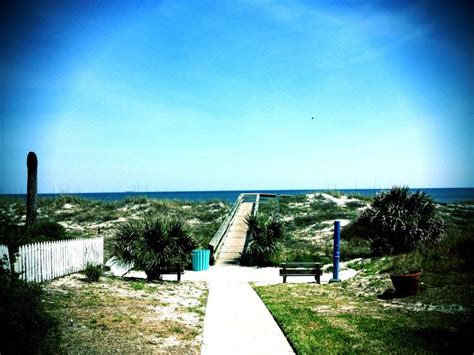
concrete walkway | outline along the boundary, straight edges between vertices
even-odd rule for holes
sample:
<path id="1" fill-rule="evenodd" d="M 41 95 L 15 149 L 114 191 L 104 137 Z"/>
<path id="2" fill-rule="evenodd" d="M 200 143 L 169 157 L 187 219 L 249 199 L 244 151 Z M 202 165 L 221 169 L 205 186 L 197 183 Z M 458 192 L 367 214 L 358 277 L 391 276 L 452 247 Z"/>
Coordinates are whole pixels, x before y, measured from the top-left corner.
<path id="1" fill-rule="evenodd" d="M 290 354 L 294 353 L 286 338 L 268 310 L 259 297 L 247 282 L 235 282 L 231 281 L 225 282 L 211 281 L 209 285 L 209 293 L 204 326 L 203 343 L 201 349 L 201 354 Z"/>
<path id="2" fill-rule="evenodd" d="M 282 279 L 279 275 L 279 268 L 273 267 L 259 268 L 234 265 L 211 266 L 208 270 L 199 272 L 187 271 L 182 275 L 182 281 L 208 281 L 209 293 L 204 324 L 203 343 L 201 349 L 201 354 L 293 354 L 292 349 L 279 327 L 259 297 L 250 286 L 248 282 L 254 282 L 259 285 L 277 284 L 282 283 Z M 287 283 L 310 283 L 318 287 L 313 276 L 289 277 Z M 341 262 L 340 280 L 344 280 L 355 276 L 357 271 L 345 268 Z M 127 276 L 134 277 L 146 278 L 144 272 L 131 271 Z M 126 271 L 116 266 L 112 266 L 112 274 L 119 276 Z M 330 273 L 323 273 L 321 283 L 327 283 L 332 276 Z M 176 275 L 164 275 L 165 280 L 176 281 Z"/>

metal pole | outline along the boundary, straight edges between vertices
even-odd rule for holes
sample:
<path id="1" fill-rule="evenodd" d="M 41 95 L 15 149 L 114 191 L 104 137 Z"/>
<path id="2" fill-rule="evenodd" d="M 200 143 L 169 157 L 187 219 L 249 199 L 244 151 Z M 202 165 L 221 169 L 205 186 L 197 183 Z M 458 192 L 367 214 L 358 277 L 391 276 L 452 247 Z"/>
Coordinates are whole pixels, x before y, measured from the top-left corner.
<path id="1" fill-rule="evenodd" d="M 340 221 L 335 221 L 334 224 L 334 243 L 333 264 L 333 277 L 329 282 L 331 283 L 336 282 L 340 282 L 339 275 L 339 271 L 340 249 Z"/>

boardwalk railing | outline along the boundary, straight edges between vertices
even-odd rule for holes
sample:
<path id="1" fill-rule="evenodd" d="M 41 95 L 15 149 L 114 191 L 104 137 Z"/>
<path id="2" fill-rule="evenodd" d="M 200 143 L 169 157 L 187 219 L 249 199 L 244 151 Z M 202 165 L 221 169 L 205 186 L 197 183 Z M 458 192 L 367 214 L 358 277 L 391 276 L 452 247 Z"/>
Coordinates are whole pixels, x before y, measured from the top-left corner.
<path id="1" fill-rule="evenodd" d="M 216 254 L 217 255 L 222 244 L 225 236 L 231 224 L 236 212 L 245 198 L 245 194 L 240 194 L 229 213 L 222 223 L 217 231 L 211 240 L 208 245 L 208 249 L 210 250 L 210 260 L 211 264 L 214 264 Z"/>
<path id="2" fill-rule="evenodd" d="M 99 265 L 103 265 L 103 237 L 89 239 L 79 239 L 48 242 L 30 244 L 21 246 L 14 266 L 15 272 L 19 273 L 21 279 L 29 281 L 41 282 L 49 280 L 79 271 L 84 270 L 87 263 Z M 8 255 L 6 246 L 0 246 L 0 253 Z"/>
<path id="3" fill-rule="evenodd" d="M 218 254 L 220 248 L 224 241 L 228 231 L 232 223 L 236 213 L 243 201 L 244 202 L 254 202 L 252 213 L 257 215 L 260 201 L 260 197 L 278 197 L 274 194 L 262 193 L 244 193 L 239 195 L 231 210 L 230 211 L 211 240 L 208 245 L 208 249 L 210 249 L 211 254 L 210 258 L 211 260 L 211 264 L 214 264 L 215 258 Z"/>

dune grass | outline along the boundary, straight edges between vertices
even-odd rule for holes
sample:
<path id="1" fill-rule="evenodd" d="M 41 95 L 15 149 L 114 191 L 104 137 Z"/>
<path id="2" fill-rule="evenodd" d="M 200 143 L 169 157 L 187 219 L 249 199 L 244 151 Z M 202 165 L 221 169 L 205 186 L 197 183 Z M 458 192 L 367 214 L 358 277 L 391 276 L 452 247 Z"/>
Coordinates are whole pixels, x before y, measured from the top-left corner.
<path id="1" fill-rule="evenodd" d="M 329 262 L 332 254 L 332 221 L 343 219 L 352 220 L 357 217 L 359 209 L 367 205 L 367 199 L 362 200 L 354 199 L 343 205 L 339 205 L 320 194 L 316 193 L 308 195 L 286 196 L 278 199 L 272 198 L 260 200 L 259 215 L 276 216 L 282 221 L 285 233 L 285 237 L 281 244 L 279 252 L 274 258 L 274 264 L 284 261 L 293 261 L 297 262 L 310 261 Z M 343 257 L 348 258 L 368 255 L 368 243 L 360 243 L 349 247 L 343 244 Z M 338 193 L 338 197 L 343 196 Z"/>
<path id="2" fill-rule="evenodd" d="M 96 236 L 99 231 L 106 238 L 106 256 L 108 247 L 108 239 L 113 235 L 116 224 L 129 219 L 138 219 L 146 217 L 161 217 L 176 218 L 184 221 L 192 234 L 196 237 L 201 247 L 205 247 L 216 231 L 230 209 L 230 205 L 222 201 L 214 201 L 194 202 L 175 200 L 160 200 L 143 197 L 128 198 L 120 201 L 111 201 L 107 202 L 80 198 L 76 196 L 62 195 L 54 198 L 38 198 L 38 219 L 61 223 L 66 229 L 68 238 L 84 238 Z M 26 211 L 24 199 L 3 197 L 0 200 L 0 223 L 5 220 L 9 223 L 18 224 L 24 223 Z"/>

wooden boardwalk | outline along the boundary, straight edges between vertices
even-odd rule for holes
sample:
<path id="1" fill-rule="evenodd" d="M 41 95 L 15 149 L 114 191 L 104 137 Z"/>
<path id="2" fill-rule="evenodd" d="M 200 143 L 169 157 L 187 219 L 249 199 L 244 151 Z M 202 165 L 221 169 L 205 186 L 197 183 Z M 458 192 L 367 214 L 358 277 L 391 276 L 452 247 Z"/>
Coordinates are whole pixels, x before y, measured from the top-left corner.
<path id="1" fill-rule="evenodd" d="M 241 256 L 245 246 L 247 231 L 247 226 L 244 219 L 251 213 L 254 203 L 252 202 L 242 202 L 231 224 L 227 235 L 220 250 L 216 260 L 216 265 L 233 264 L 239 264 Z"/>

